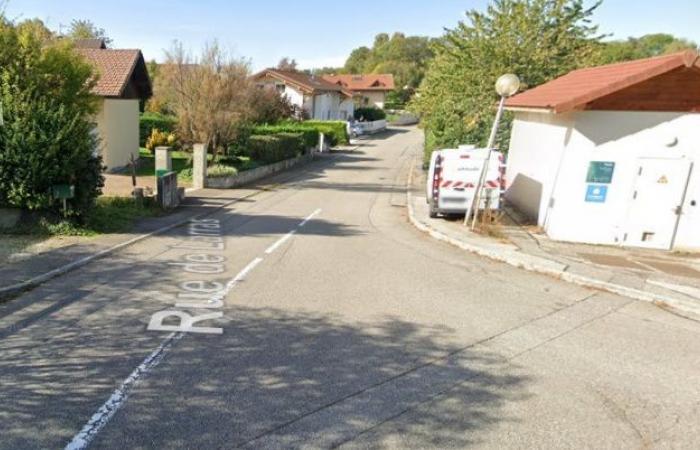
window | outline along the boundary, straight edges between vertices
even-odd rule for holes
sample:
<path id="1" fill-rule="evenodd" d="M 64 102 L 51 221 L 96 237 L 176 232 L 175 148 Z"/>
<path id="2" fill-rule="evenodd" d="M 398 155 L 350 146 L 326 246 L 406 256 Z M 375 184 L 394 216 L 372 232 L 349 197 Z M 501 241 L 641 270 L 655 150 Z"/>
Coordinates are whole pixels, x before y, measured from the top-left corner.
<path id="1" fill-rule="evenodd" d="M 283 84 L 277 84 L 276 87 L 277 92 L 280 94 L 281 94 L 285 93 L 286 89 L 286 86 Z"/>

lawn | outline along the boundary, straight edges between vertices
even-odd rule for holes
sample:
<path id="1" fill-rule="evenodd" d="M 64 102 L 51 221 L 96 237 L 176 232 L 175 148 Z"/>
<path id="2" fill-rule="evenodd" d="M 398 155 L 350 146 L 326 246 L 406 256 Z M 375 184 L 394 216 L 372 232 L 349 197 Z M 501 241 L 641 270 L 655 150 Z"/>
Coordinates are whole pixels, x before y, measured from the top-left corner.
<path id="1" fill-rule="evenodd" d="M 158 216 L 164 214 L 163 210 L 158 206 L 155 199 L 145 198 L 139 206 L 132 197 L 99 197 L 88 216 L 79 224 L 66 220 L 51 221 L 43 218 L 34 223 L 21 225 L 14 229 L 4 232 L 1 236 L 36 236 L 40 237 L 53 236 L 90 236 L 107 233 L 115 233 L 128 232 L 132 227 L 135 221 L 142 218 Z"/>

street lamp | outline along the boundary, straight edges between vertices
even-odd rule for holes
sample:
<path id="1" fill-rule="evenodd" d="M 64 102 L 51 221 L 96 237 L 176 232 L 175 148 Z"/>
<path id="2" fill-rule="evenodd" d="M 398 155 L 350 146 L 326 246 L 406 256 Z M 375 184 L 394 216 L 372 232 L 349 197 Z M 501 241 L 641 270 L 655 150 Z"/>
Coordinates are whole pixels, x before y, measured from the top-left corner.
<path id="1" fill-rule="evenodd" d="M 487 145 L 487 155 L 483 165 L 479 181 L 476 187 L 476 190 L 472 204 L 468 210 L 465 219 L 465 225 L 467 224 L 473 210 L 474 215 L 471 227 L 472 231 L 475 228 L 481 200 L 481 195 L 489 167 L 491 155 L 496 140 L 498 128 L 504 111 L 506 99 L 517 93 L 520 87 L 520 80 L 515 74 L 505 74 L 498 78 L 495 85 L 496 91 L 500 97 L 500 100 L 496 116 Z"/>

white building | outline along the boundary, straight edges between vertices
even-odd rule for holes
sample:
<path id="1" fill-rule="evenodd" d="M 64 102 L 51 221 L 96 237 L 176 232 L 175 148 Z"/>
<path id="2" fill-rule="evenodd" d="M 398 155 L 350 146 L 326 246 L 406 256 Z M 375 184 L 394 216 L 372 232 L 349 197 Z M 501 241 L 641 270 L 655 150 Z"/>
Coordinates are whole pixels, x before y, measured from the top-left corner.
<path id="1" fill-rule="evenodd" d="M 574 71 L 562 77 L 509 99 L 507 106 L 515 115 L 509 153 L 506 198 L 523 212 L 530 215 L 554 240 L 663 249 L 681 249 L 700 250 L 700 113 L 700 61 L 696 52 L 689 51 L 666 56 Z"/>
<path id="2" fill-rule="evenodd" d="M 354 115 L 354 106 L 351 93 L 346 91 L 343 87 L 320 78 L 303 72 L 272 69 L 266 69 L 252 77 L 263 88 L 276 89 L 278 93 L 287 97 L 292 104 L 299 109 L 304 111 L 310 119 L 319 120 L 346 120 Z"/>

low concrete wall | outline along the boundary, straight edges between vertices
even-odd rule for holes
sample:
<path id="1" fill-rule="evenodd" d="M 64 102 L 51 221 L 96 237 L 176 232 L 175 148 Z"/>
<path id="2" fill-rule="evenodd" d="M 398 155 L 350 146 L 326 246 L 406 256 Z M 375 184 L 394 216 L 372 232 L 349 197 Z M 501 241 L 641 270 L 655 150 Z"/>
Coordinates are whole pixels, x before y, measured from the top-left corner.
<path id="1" fill-rule="evenodd" d="M 359 122 L 356 124 L 359 129 L 361 134 L 372 134 L 377 133 L 383 131 L 387 128 L 387 120 L 377 120 L 379 121 L 365 122 Z"/>
<path id="2" fill-rule="evenodd" d="M 224 189 L 232 188 L 251 183 L 263 178 L 310 161 L 314 158 L 312 154 L 307 154 L 298 157 L 282 161 L 254 169 L 242 172 L 234 176 L 226 177 L 206 177 L 206 188 Z"/>

